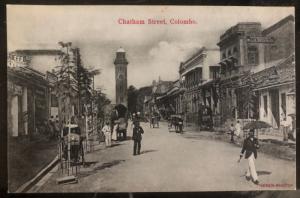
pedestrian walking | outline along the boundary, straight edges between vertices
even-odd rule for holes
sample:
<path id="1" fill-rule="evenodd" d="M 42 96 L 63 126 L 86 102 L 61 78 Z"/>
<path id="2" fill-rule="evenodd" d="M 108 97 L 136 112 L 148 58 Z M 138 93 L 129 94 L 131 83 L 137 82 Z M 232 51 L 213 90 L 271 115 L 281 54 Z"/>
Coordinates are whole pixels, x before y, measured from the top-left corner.
<path id="1" fill-rule="evenodd" d="M 232 123 L 229 129 L 230 133 L 231 139 L 230 138 L 231 143 L 234 143 L 234 135 L 235 129 L 233 123 Z"/>
<path id="2" fill-rule="evenodd" d="M 257 185 L 259 184 L 258 178 L 255 166 L 255 160 L 257 157 L 257 150 L 259 147 L 258 141 L 257 138 L 254 137 L 254 129 L 251 129 L 249 133 L 249 137 L 247 137 L 244 141 L 242 149 L 240 154 L 240 158 L 239 161 L 243 156 L 245 152 L 245 159 L 249 160 L 248 161 L 248 168 L 245 176 L 247 181 L 249 181 L 252 177 L 252 181 Z"/>
<path id="3" fill-rule="evenodd" d="M 103 134 L 104 132 L 105 138 L 105 143 L 106 147 L 110 147 L 111 145 L 111 131 L 110 126 L 108 121 L 107 121 L 102 129 Z"/>
<path id="4" fill-rule="evenodd" d="M 134 142 L 133 151 L 133 155 L 137 155 L 137 154 L 139 155 L 140 154 L 141 146 L 142 135 L 144 132 L 143 128 L 140 125 L 138 121 L 137 120 L 134 124 L 133 133 L 132 138 Z"/>

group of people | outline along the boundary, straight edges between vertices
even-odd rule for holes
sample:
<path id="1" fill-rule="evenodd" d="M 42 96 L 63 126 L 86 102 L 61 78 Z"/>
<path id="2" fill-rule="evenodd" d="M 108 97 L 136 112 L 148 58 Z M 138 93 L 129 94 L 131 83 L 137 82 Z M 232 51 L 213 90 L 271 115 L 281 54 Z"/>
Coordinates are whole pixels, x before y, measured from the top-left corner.
<path id="1" fill-rule="evenodd" d="M 132 140 L 134 141 L 133 148 L 133 155 L 139 155 L 141 150 L 141 147 L 142 135 L 144 132 L 143 128 L 140 126 L 140 122 L 137 120 L 133 120 L 133 127 Z M 111 147 L 112 143 L 112 138 L 113 140 L 117 140 L 112 137 L 112 134 L 116 134 L 116 130 L 111 130 L 111 127 L 109 121 L 106 121 L 104 126 L 102 129 L 103 134 L 104 132 L 105 138 L 105 143 L 106 147 Z"/>
<path id="2" fill-rule="evenodd" d="M 231 140 L 230 138 L 231 143 L 234 143 L 235 142 L 234 137 L 235 136 L 239 139 L 241 138 L 242 134 L 242 130 L 241 125 L 239 121 L 237 121 L 235 125 L 235 127 L 233 123 L 232 123 L 229 130 L 230 130 Z"/>

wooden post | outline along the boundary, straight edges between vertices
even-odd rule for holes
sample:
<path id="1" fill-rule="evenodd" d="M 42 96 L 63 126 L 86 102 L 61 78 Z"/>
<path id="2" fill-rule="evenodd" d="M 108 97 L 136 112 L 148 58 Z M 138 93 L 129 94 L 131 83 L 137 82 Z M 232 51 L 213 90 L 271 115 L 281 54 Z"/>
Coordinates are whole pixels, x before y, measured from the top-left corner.
<path id="1" fill-rule="evenodd" d="M 87 119 L 88 115 L 88 111 L 86 103 L 84 106 L 85 106 L 85 125 L 86 139 L 86 151 L 88 151 L 89 146 L 89 142 L 88 127 L 88 117 Z"/>

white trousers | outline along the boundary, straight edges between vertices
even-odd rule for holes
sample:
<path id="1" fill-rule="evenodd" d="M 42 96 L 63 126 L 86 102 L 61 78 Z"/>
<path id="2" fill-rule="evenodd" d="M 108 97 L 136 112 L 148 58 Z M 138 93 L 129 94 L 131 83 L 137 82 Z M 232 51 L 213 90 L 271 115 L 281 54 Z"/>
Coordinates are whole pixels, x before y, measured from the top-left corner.
<path id="1" fill-rule="evenodd" d="M 253 179 L 253 181 L 259 180 L 258 179 L 258 178 L 255 166 L 255 158 L 253 153 L 249 156 L 248 161 L 248 166 L 249 166 L 247 170 L 246 176 L 250 177 L 250 175 Z"/>
<path id="2" fill-rule="evenodd" d="M 111 146 L 111 132 L 106 132 L 105 135 L 105 140 L 106 146 Z"/>

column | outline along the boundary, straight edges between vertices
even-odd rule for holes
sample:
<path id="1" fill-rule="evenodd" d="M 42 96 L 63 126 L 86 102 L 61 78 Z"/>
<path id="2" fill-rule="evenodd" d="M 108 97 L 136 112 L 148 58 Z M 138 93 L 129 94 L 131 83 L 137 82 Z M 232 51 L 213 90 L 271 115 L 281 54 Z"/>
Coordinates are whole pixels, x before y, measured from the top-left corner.
<path id="1" fill-rule="evenodd" d="M 25 135 L 28 135 L 28 102 L 27 91 L 27 87 L 23 87 L 22 102 L 22 111 L 24 118 L 23 116 L 24 124 L 23 122 L 24 126 Z"/>
<path id="2" fill-rule="evenodd" d="M 12 123 L 12 136 L 14 137 L 18 137 L 18 96 L 16 95 L 15 94 L 12 98 L 11 107 Z"/>

